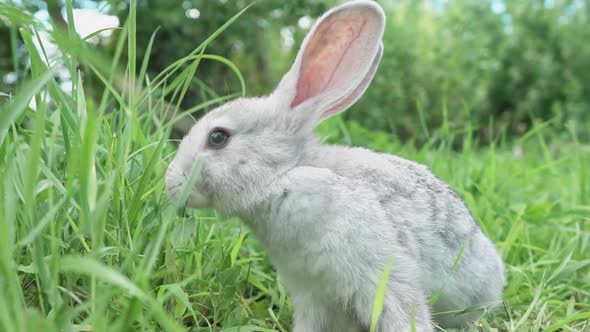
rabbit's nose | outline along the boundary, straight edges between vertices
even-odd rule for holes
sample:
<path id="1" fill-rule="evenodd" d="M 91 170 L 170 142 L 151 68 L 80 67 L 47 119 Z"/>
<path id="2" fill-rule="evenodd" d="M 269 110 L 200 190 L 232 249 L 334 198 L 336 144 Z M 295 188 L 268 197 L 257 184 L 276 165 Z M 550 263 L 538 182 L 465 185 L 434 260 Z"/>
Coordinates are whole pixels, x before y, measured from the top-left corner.
<path id="1" fill-rule="evenodd" d="M 186 175 L 178 167 L 173 161 L 168 167 L 165 176 L 165 182 L 169 197 L 173 201 L 177 199 L 181 192 L 183 184 L 186 183 Z"/>

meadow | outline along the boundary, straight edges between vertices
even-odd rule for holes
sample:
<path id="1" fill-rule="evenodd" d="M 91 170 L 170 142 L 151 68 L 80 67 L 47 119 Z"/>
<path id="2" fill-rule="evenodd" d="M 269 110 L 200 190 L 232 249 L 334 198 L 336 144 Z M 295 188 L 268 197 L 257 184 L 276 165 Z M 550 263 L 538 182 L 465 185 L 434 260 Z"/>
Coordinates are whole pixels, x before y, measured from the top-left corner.
<path id="1" fill-rule="evenodd" d="M 212 210 L 177 209 L 167 198 L 163 176 L 179 142 L 171 136 L 174 121 L 246 92 L 248 80 L 230 60 L 206 51 L 244 11 L 233 17 L 181 59 L 170 59 L 170 65 L 156 76 L 148 75 L 149 61 L 137 62 L 136 7 L 132 0 L 128 19 L 119 34 L 113 58 L 102 56 L 70 30 L 57 30 L 51 35 L 64 56 L 51 61 L 33 44 L 38 36 L 31 17 L 14 6 L 0 5 L 0 13 L 20 27 L 17 31 L 30 57 L 27 77 L 13 94 L 0 94 L 0 331 L 242 331 L 289 331 L 291 327 L 290 297 L 278 279 L 262 247 L 239 220 L 225 220 Z M 474 323 L 472 331 L 590 331 L 590 145 L 577 134 L 589 130 L 585 123 L 571 122 L 561 126 L 559 118 L 537 119 L 516 139 L 502 130 L 491 131 L 484 145 L 471 122 L 450 123 L 447 115 L 454 110 L 443 108 L 440 126 L 422 131 L 423 138 L 400 140 L 387 131 L 370 129 L 357 122 L 338 116 L 318 127 L 317 134 L 327 143 L 363 146 L 424 163 L 463 197 L 486 234 L 496 243 L 505 262 L 508 279 L 502 302 Z M 228 96 L 212 94 L 208 100 L 182 112 L 180 105 L 203 59 L 222 62 L 236 72 L 242 90 Z M 54 74 L 63 65 L 73 78 L 71 94 L 61 90 Z M 90 96 L 85 89 L 88 74 L 104 88 L 99 96 Z M 71 2 L 66 1 L 66 13 L 71 14 Z M 150 54 L 151 42 L 144 46 Z"/>

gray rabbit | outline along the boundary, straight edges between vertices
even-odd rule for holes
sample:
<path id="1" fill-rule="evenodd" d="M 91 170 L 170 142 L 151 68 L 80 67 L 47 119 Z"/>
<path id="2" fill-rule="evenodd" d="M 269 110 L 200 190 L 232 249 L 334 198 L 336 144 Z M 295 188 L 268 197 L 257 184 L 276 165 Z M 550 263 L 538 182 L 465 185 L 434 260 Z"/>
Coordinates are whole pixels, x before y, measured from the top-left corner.
<path id="1" fill-rule="evenodd" d="M 259 98 L 240 98 L 215 109 L 202 118 L 182 141 L 177 154 L 167 171 L 165 180 L 171 198 L 177 200 L 193 168 L 199 162 L 198 181 L 190 190 L 187 205 L 198 208 L 213 207 L 226 215 L 240 217 L 265 246 L 280 277 L 289 291 L 294 305 L 294 332 L 368 331 L 378 286 L 387 266 L 391 267 L 377 331 L 434 331 L 434 322 L 444 327 L 462 327 L 482 314 L 481 310 L 461 311 L 465 308 L 499 304 L 505 282 L 503 263 L 493 244 L 482 232 L 464 203 L 451 189 L 424 166 L 392 155 L 378 153 L 362 148 L 320 144 L 313 134 L 314 127 L 323 120 L 345 110 L 363 94 L 372 79 L 382 55 L 382 37 L 385 25 L 384 13 L 377 3 L 370 1 L 351 1 L 330 10 L 320 18 L 305 39 L 292 67 L 271 95 Z M 437 298 L 432 306 L 427 301 Z"/>

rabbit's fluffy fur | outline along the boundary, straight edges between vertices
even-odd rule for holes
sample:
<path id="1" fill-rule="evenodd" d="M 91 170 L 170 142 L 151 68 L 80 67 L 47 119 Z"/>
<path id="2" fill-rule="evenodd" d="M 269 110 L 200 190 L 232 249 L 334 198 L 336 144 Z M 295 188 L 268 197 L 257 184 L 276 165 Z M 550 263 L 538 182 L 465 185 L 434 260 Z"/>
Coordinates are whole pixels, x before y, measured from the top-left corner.
<path id="1" fill-rule="evenodd" d="M 385 19 L 381 8 L 372 1 L 352 1 L 331 10 L 320 18 L 305 40 L 292 68 L 271 95 L 260 98 L 241 98 L 228 103 L 205 115 L 182 141 L 177 154 L 166 174 L 166 184 L 172 200 L 177 199 L 193 168 L 199 162 L 199 179 L 190 191 L 187 204 L 193 207 L 214 207 L 225 215 L 237 216 L 246 222 L 266 248 L 282 281 L 290 292 L 294 306 L 294 331 L 368 331 L 378 286 L 388 262 L 392 263 L 377 331 L 410 331 L 413 325 L 417 331 L 434 331 L 433 321 L 444 327 L 462 327 L 481 316 L 482 310 L 462 310 L 479 306 L 491 307 L 499 303 L 505 282 L 503 264 L 493 244 L 483 233 L 464 203 L 451 189 L 424 166 L 398 157 L 361 148 L 319 144 L 312 131 L 319 121 L 344 110 L 360 97 L 370 82 L 382 54 L 381 38 Z M 208 142 L 209 132 L 221 127 L 230 134 L 229 144 L 221 148 L 212 148 Z M 427 302 L 433 298 L 437 300 L 431 305 Z"/>

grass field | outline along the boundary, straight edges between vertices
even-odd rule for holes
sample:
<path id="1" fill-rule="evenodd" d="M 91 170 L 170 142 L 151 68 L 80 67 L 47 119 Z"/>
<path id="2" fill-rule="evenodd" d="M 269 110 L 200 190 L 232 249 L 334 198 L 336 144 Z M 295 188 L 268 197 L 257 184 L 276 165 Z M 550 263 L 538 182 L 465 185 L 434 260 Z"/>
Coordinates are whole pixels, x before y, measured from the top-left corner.
<path id="1" fill-rule="evenodd" d="M 262 248 L 238 220 L 221 220 L 214 211 L 177 210 L 168 202 L 162 177 L 178 143 L 170 139 L 171 121 L 162 121 L 160 100 L 166 95 L 174 101 L 181 100 L 202 58 L 227 61 L 205 53 L 205 47 L 216 35 L 207 40 L 189 56 L 176 62 L 159 77 L 145 77 L 147 62 L 135 64 L 134 9 L 121 35 L 116 54 L 129 53 L 124 71 L 111 64 L 117 61 L 97 56 L 71 33 L 55 34 L 55 41 L 67 57 L 46 67 L 43 53 L 34 48 L 35 30 L 26 28 L 19 31 L 31 56 L 31 76 L 13 96 L 4 98 L 0 114 L 0 331 L 245 331 L 290 331 L 290 307 L 288 295 L 275 274 Z M 482 318 L 473 329 L 508 331 L 590 331 L 590 146 L 579 143 L 571 126 L 564 128 L 551 121 L 537 123 L 523 137 L 515 140 L 504 139 L 502 133 L 492 133 L 495 143 L 482 149 L 470 135 L 464 135 L 460 151 L 450 148 L 456 137 L 472 129 L 467 123 L 458 128 L 445 124 L 419 149 L 410 142 L 400 143 L 386 133 L 369 131 L 355 124 L 334 118 L 317 130 L 329 142 L 364 146 L 423 162 L 462 195 L 485 231 L 499 246 L 507 267 L 508 281 L 503 304 Z M 95 74 L 106 88 L 104 95 L 90 98 L 81 86 L 85 78 L 75 70 L 79 62 Z M 74 77 L 73 94 L 62 92 L 53 77 L 55 67 L 62 62 Z M 30 18 L 11 7 L 3 7 L 4 15 L 24 25 Z M 28 108 L 31 98 L 36 99 L 37 111 Z M 111 82 L 125 81 L 125 89 Z M 224 98 L 212 96 L 213 102 Z"/>

